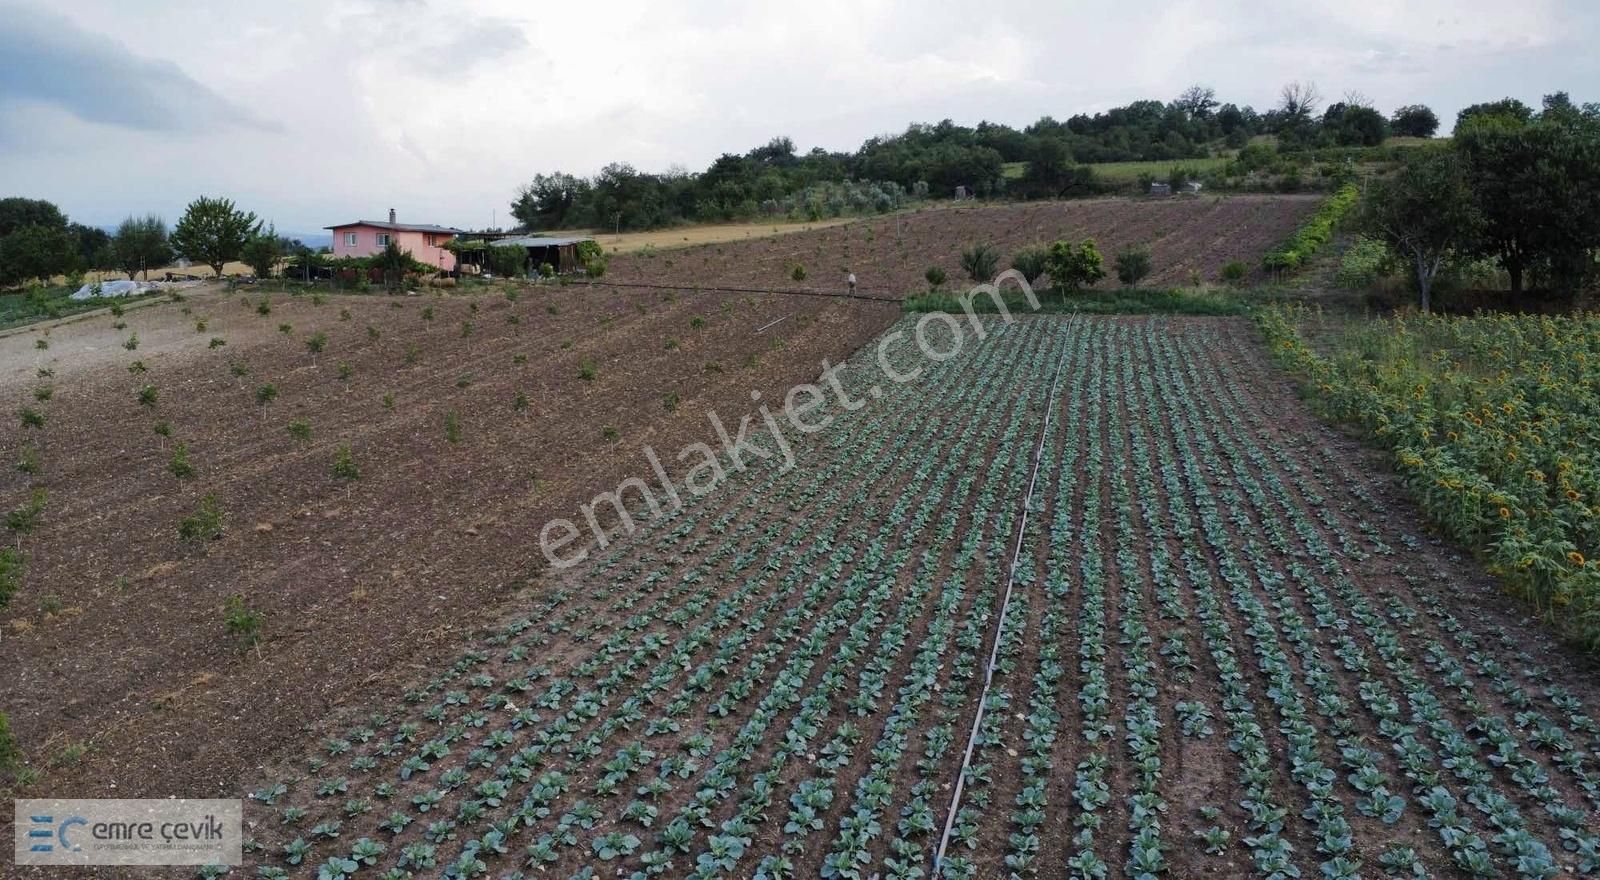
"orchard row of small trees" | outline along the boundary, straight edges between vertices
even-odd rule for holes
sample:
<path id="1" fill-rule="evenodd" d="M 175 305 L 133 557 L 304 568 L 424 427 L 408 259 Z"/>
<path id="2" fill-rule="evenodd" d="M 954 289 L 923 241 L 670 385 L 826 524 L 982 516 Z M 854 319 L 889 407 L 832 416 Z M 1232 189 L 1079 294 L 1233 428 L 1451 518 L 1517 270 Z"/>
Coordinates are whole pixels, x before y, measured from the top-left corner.
<path id="1" fill-rule="evenodd" d="M 264 278 L 285 254 L 306 250 L 302 244 L 281 238 L 252 213 L 241 210 L 229 199 L 202 197 L 190 202 L 176 225 L 169 230 L 161 216 L 127 217 L 112 235 L 93 227 L 70 222 L 58 206 L 48 201 L 13 197 L 0 200 L 0 288 L 93 270 L 119 270 L 132 279 L 181 257 L 211 268 L 219 277 L 226 263 L 242 259 Z"/>
<path id="2" fill-rule="evenodd" d="M 1057 286 L 1071 292 L 1090 287 L 1107 277 L 1105 261 L 1093 239 L 1086 239 L 1080 243 L 1061 240 L 1048 245 L 1023 248 L 1012 255 L 1010 266 L 1034 286 L 1047 277 Z M 999 271 L 1000 251 L 990 244 L 978 244 L 963 250 L 960 260 L 962 269 L 972 281 L 979 283 L 991 281 Z M 1112 270 L 1124 285 L 1133 286 L 1149 275 L 1152 268 L 1151 256 L 1147 248 L 1135 246 L 1119 251 L 1112 264 Z M 947 280 L 944 269 L 932 266 L 924 276 L 932 289 L 936 289 Z"/>

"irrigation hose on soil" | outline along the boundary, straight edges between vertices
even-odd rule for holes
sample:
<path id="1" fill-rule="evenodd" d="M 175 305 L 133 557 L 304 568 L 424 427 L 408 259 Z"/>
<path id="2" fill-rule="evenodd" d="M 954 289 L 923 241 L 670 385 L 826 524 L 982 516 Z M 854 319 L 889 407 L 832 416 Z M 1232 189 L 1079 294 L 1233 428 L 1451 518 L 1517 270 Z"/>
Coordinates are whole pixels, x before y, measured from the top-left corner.
<path id="1" fill-rule="evenodd" d="M 934 860 L 932 877 L 939 878 L 957 815 L 961 805 L 965 781 L 985 715 L 987 700 L 998 661 L 1001 638 L 1006 622 L 1020 559 L 1020 553 L 1027 525 L 1045 444 L 1057 398 L 1061 373 L 1067 354 L 1064 350 L 1054 370 L 1050 392 L 1046 400 L 1045 417 L 1038 436 L 1027 490 L 1022 501 L 1022 511 L 1016 530 L 1007 579 L 991 645 L 990 655 L 985 671 L 982 687 L 960 767 L 957 773 L 950 804 Z"/>

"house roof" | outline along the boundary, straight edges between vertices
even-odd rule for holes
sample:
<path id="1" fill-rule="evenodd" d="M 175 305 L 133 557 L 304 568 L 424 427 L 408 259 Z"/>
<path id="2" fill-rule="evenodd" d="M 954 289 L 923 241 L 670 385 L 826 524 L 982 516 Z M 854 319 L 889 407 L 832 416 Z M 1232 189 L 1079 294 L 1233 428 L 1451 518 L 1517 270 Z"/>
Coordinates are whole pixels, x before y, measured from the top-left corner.
<path id="1" fill-rule="evenodd" d="M 489 242 L 492 246 L 501 247 L 515 246 L 526 247 L 553 247 L 567 246 L 587 241 L 593 241 L 591 237 L 558 237 L 536 236 L 526 236 L 522 237 L 502 239 Z"/>
<path id="2" fill-rule="evenodd" d="M 429 224 L 411 224 L 393 223 L 384 221 L 359 220 L 354 222 L 324 227 L 329 230 L 335 230 L 357 226 L 371 227 L 396 231 L 426 232 L 452 234 L 462 234 L 464 230 L 451 227 L 445 227 Z"/>

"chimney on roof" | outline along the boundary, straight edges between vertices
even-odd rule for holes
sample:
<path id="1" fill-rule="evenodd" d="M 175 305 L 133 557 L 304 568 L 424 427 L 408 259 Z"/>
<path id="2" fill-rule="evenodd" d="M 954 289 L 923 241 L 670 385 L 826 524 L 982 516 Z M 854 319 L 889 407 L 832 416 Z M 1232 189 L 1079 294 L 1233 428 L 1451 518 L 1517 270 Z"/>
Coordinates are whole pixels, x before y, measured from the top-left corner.
<path id="1" fill-rule="evenodd" d="M 388 222 L 392 224 L 396 222 L 396 214 L 395 209 L 391 208 L 388 215 Z"/>

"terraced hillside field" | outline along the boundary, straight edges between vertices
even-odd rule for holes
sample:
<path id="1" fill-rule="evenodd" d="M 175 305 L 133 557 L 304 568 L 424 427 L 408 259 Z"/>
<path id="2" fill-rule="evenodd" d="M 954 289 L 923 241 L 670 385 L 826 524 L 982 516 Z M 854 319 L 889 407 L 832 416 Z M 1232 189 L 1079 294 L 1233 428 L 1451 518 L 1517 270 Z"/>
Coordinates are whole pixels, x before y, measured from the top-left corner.
<path id="1" fill-rule="evenodd" d="M 638 537 L 548 581 L 514 614 L 396 702 L 374 701 L 326 720 L 305 756 L 262 774 L 248 810 L 251 872 L 266 876 L 825 877 L 1559 876 L 1600 870 L 1597 697 L 1591 673 L 1507 612 L 1470 566 L 1429 538 L 1360 451 L 1309 421 L 1262 358 L 1247 324 L 1219 320 L 1033 318 L 967 335 L 961 355 L 930 363 L 905 334 L 886 336 L 843 371 L 827 429 L 798 445 L 796 468 L 756 467 L 698 503 L 657 518 Z M 922 367 L 914 382 L 887 382 L 877 352 L 899 373 Z"/>
<path id="2" fill-rule="evenodd" d="M 1220 281 L 1223 267 L 1231 261 L 1242 261 L 1250 272 L 1258 273 L 1262 255 L 1293 232 L 1321 200 L 1315 196 L 1210 196 L 1159 200 L 1123 199 L 1036 202 L 933 208 L 807 231 L 696 247 L 626 254 L 613 260 L 605 281 L 696 286 L 730 286 L 763 289 L 843 289 L 849 272 L 855 272 L 861 293 L 899 297 L 927 290 L 925 274 L 930 265 L 945 269 L 951 288 L 965 284 L 959 261 L 962 248 L 988 242 L 1004 252 L 1003 268 L 1015 250 L 1063 239 L 1076 242 L 1093 237 L 1109 265 L 1119 250 L 1137 245 L 1150 249 L 1153 273 L 1141 283 L 1153 287 Z M 794 278 L 797 265 L 806 271 L 803 280 Z M 1113 277 L 1101 285 L 1116 285 Z"/>

